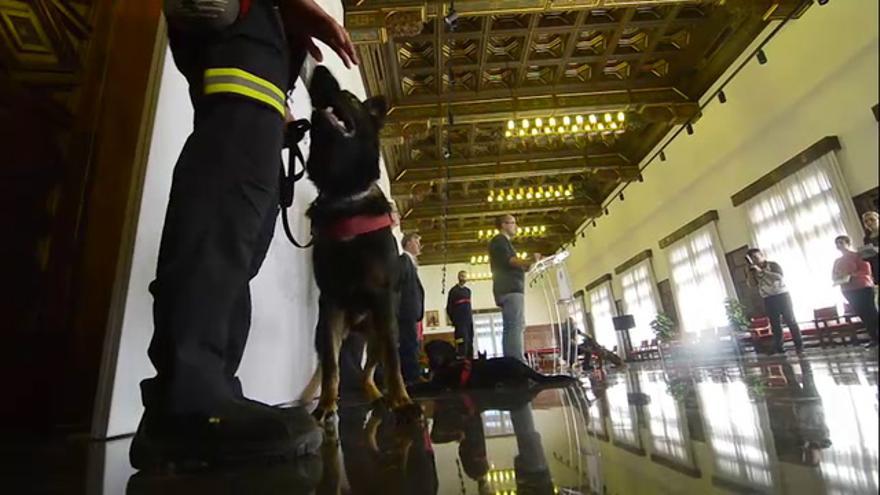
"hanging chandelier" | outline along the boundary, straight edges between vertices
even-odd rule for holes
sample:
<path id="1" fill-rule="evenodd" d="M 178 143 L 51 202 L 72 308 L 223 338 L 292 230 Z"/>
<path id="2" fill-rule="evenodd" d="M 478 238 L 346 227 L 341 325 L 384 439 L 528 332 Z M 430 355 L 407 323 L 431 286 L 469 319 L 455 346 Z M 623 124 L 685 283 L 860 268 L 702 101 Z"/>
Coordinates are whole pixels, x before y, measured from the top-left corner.
<path id="1" fill-rule="evenodd" d="M 626 129 L 626 114 L 622 111 L 615 114 L 610 113 L 581 115 L 567 115 L 559 117 L 537 118 L 531 119 L 525 118 L 517 120 L 508 120 L 506 124 L 505 137 L 514 139 L 561 136 L 622 134 Z"/>
<path id="2" fill-rule="evenodd" d="M 526 226 L 518 227 L 515 237 L 541 237 L 546 235 L 547 229 L 546 225 L 539 226 Z M 500 233 L 499 229 L 480 229 L 477 234 L 478 239 L 483 240 L 492 238 Z"/>
<path id="3" fill-rule="evenodd" d="M 471 256 L 470 260 L 470 264 L 475 265 L 484 264 L 489 263 L 489 255 L 480 255 L 476 256 Z M 523 260 L 528 259 L 530 253 L 526 252 L 516 252 L 516 257 Z"/>
<path id="4" fill-rule="evenodd" d="M 574 198 L 574 189 L 572 184 L 566 185 L 545 185 L 534 187 L 504 188 L 500 188 L 493 190 L 489 190 L 486 200 L 491 203 L 494 202 L 500 203 L 523 202 L 542 202 L 566 200 L 570 200 Z"/>

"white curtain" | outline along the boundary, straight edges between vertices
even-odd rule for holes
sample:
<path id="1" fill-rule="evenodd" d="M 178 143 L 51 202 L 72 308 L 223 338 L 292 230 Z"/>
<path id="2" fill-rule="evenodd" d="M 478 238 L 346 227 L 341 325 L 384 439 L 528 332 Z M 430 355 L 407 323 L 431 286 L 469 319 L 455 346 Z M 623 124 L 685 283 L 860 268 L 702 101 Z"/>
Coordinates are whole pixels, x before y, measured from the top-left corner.
<path id="1" fill-rule="evenodd" d="M 783 270 L 797 319 L 811 320 L 813 309 L 841 304 L 843 300 L 839 288 L 832 286 L 831 273 L 833 262 L 839 255 L 834 245 L 834 238 L 839 235 L 851 235 L 855 246 L 859 244 L 859 222 L 847 188 L 841 174 L 834 152 L 830 152 L 745 203 L 752 239 L 753 246 L 762 249 L 769 260 L 779 263 Z"/>
<path id="2" fill-rule="evenodd" d="M 590 309 L 593 321 L 596 341 L 601 345 L 609 350 L 618 345 L 616 332 L 614 328 L 612 319 L 616 314 L 610 282 L 607 282 L 589 291 Z"/>
<path id="3" fill-rule="evenodd" d="M 630 330 L 630 337 L 634 347 L 638 347 L 642 341 L 654 339 L 654 332 L 649 324 L 657 317 L 659 302 L 656 292 L 653 272 L 650 258 L 639 263 L 621 274 L 621 282 L 623 290 L 623 304 L 626 313 L 633 315 L 636 327 Z"/>
<path id="4" fill-rule="evenodd" d="M 727 268 L 722 262 L 723 258 L 715 223 L 712 222 L 667 247 L 672 284 L 680 317 L 682 330 L 686 332 L 698 332 L 727 327 L 728 323 L 724 302 L 733 293 L 731 280 Z"/>

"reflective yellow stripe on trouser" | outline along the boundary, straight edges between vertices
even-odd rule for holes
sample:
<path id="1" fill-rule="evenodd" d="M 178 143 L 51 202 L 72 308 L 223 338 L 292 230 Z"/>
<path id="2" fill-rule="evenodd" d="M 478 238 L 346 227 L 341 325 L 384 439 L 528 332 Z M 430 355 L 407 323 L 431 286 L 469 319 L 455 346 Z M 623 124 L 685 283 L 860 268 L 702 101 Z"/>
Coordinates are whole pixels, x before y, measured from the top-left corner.
<path id="1" fill-rule="evenodd" d="M 282 90 L 268 81 L 238 68 L 213 68 L 205 70 L 204 83 L 204 94 L 232 93 L 247 97 L 268 105 L 278 111 L 285 118 L 285 96 Z"/>

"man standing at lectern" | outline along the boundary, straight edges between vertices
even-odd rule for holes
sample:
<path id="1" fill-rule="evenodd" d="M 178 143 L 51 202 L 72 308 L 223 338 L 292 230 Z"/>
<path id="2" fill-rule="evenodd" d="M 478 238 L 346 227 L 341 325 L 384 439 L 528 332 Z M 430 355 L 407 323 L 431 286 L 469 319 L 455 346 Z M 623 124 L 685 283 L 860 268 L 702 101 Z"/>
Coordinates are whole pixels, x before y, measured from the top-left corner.
<path id="1" fill-rule="evenodd" d="M 509 214 L 503 214 L 496 219 L 496 226 L 500 232 L 489 242 L 489 251 L 490 265 L 493 276 L 493 292 L 496 303 L 502 310 L 503 332 L 502 339 L 503 355 L 524 361 L 524 350 L 523 335 L 525 326 L 524 309 L 524 274 L 533 266 L 534 262 L 540 260 L 540 254 L 535 254 L 534 261 L 519 258 L 512 244 L 511 239 L 517 232 L 516 218 Z"/>

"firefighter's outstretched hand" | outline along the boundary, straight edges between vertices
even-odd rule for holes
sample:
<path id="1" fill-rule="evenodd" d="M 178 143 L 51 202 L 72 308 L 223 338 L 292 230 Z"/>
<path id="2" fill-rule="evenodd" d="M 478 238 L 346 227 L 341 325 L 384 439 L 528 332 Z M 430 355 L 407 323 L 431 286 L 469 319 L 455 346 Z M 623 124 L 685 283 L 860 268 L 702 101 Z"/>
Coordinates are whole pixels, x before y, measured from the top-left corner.
<path id="1" fill-rule="evenodd" d="M 312 39 L 318 39 L 335 51 L 347 68 L 358 63 L 357 56 L 352 42 L 347 31 L 338 23 L 313 0 L 282 0 L 280 4 L 283 21 L 290 42 L 304 46 L 317 62 L 323 62 L 322 53 Z"/>

